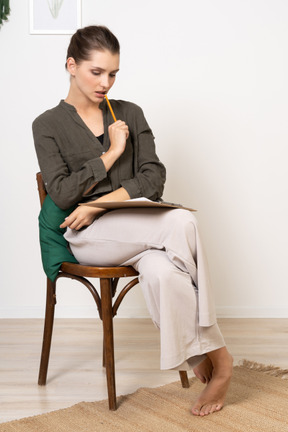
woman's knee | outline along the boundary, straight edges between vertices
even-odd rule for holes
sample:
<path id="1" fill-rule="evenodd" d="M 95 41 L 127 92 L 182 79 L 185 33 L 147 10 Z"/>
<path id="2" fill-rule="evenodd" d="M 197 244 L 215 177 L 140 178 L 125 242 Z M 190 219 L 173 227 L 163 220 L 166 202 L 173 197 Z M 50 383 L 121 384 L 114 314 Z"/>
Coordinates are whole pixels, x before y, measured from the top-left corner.
<path id="1" fill-rule="evenodd" d="M 168 229 L 166 238 L 168 242 L 168 249 L 170 248 L 181 255 L 181 250 L 183 253 L 183 248 L 185 248 L 185 244 L 196 244 L 196 234 L 198 230 L 197 221 L 196 217 L 190 211 L 179 209 L 172 211 L 170 217 L 169 222 L 167 225 L 167 229 Z"/>
<path id="2" fill-rule="evenodd" d="M 198 224 L 198 222 L 193 212 L 183 209 L 178 209 L 174 211 L 178 220 L 183 222 L 184 224 L 189 223 L 191 224 L 192 223 L 196 228 Z"/>

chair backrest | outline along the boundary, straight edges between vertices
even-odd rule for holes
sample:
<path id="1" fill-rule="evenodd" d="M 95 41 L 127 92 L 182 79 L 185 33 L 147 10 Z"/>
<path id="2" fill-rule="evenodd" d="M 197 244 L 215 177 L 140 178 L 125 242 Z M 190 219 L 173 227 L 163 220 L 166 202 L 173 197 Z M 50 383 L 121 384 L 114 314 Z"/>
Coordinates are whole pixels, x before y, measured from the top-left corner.
<path id="1" fill-rule="evenodd" d="M 46 191 L 44 182 L 42 176 L 41 172 L 39 172 L 36 174 L 36 178 L 38 186 L 38 190 L 40 202 L 41 208 L 42 206 L 44 201 L 47 195 L 47 191 Z"/>

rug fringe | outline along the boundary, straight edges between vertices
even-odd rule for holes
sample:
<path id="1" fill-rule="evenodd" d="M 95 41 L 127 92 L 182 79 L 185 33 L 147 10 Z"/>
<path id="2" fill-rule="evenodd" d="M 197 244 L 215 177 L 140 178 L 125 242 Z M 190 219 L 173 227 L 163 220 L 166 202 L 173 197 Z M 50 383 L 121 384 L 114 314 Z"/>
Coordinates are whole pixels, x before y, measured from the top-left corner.
<path id="1" fill-rule="evenodd" d="M 239 366 L 248 369 L 260 372 L 262 372 L 268 375 L 276 377 L 279 377 L 283 379 L 288 379 L 288 369 L 282 369 L 279 367 L 272 365 L 266 365 L 244 359 L 239 363 Z"/>

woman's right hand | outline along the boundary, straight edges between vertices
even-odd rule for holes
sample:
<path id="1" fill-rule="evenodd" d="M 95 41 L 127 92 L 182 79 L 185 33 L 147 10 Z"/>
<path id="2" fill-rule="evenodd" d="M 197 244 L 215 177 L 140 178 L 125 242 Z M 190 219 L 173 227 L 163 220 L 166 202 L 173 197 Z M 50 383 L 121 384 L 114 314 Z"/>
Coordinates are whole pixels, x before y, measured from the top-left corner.
<path id="1" fill-rule="evenodd" d="M 100 157 L 104 164 L 107 173 L 113 165 L 119 158 L 125 150 L 126 145 L 126 141 L 129 136 L 129 131 L 128 127 L 124 121 L 119 120 L 109 126 L 108 130 L 110 141 L 110 146 L 109 150 Z"/>
<path id="2" fill-rule="evenodd" d="M 128 127 L 124 121 L 118 120 L 109 126 L 108 130 L 110 141 L 110 149 L 108 149 L 120 155 L 118 156 L 119 158 L 124 151 L 126 146 L 126 140 L 128 139 L 129 135 L 129 131 Z"/>

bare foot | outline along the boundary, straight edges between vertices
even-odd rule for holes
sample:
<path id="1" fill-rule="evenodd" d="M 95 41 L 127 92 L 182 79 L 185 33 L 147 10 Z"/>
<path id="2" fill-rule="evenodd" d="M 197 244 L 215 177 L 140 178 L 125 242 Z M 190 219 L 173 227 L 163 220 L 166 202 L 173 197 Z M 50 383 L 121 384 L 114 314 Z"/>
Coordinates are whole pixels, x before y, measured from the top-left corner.
<path id="1" fill-rule="evenodd" d="M 207 358 L 204 360 L 198 365 L 193 369 L 193 371 L 195 375 L 202 383 L 207 384 L 212 378 L 213 366 L 211 361 L 209 357 L 205 357 Z"/>
<path id="2" fill-rule="evenodd" d="M 220 410 L 223 406 L 232 375 L 233 365 L 233 359 L 225 347 L 224 347 L 206 354 L 212 364 L 212 378 L 209 380 L 207 385 L 198 398 L 192 407 L 192 415 L 204 416 Z M 208 361 L 206 364 L 201 366 L 196 372 L 203 378 L 201 379 L 202 383 L 208 368 L 209 371 Z"/>

